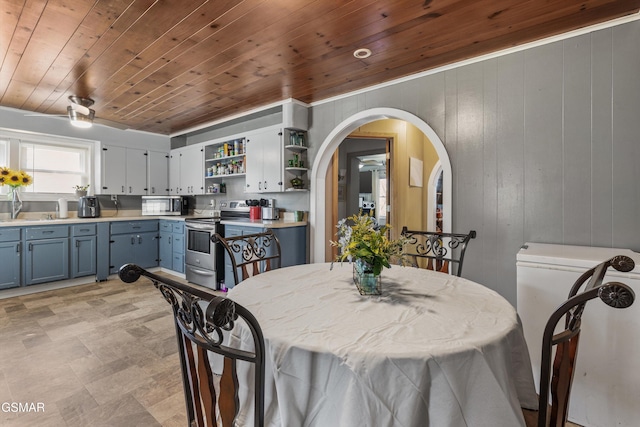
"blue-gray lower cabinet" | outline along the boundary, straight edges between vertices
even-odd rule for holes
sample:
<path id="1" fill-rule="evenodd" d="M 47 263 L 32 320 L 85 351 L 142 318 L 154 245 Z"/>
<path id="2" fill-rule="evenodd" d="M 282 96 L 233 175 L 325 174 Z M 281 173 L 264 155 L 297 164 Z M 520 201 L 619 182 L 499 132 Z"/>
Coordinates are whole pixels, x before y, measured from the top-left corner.
<path id="1" fill-rule="evenodd" d="M 171 232 L 160 231 L 159 236 L 159 263 L 160 267 L 168 269 L 172 269 L 173 267 L 172 236 Z"/>
<path id="2" fill-rule="evenodd" d="M 252 227 L 251 228 L 231 225 L 225 225 L 224 230 L 224 237 L 234 237 L 241 236 L 245 234 L 250 234 L 263 232 L 267 229 L 262 228 Z M 224 258 L 224 269 L 225 273 L 224 278 L 224 284 L 226 288 L 230 289 L 235 286 L 235 281 L 234 277 L 233 268 L 230 257 L 225 249 Z"/>
<path id="3" fill-rule="evenodd" d="M 158 224 L 158 220 L 140 220 L 142 221 L 119 222 L 111 222 L 110 250 L 110 273 L 113 274 L 117 273 L 121 266 L 128 263 L 134 263 L 144 268 L 148 268 L 158 266 L 159 256 L 159 248 L 158 243 L 159 239 Z"/>
<path id="4" fill-rule="evenodd" d="M 292 227 L 275 228 L 271 229 L 278 239 L 281 247 L 281 263 L 280 267 L 286 267 L 296 265 L 305 264 L 307 260 L 307 237 L 306 226 Z M 224 237 L 233 237 L 250 234 L 264 232 L 267 228 L 253 227 L 246 227 L 234 225 L 225 225 Z M 225 252 L 225 286 L 230 289 L 235 285 L 231 261 L 228 254 Z"/>
<path id="5" fill-rule="evenodd" d="M 281 245 L 281 267 L 285 267 L 304 264 L 307 263 L 307 226 L 299 226 L 297 227 L 291 227 L 273 228 L 272 230 L 278 238 Z"/>
<path id="6" fill-rule="evenodd" d="M 65 279 L 69 279 L 69 226 L 44 226 L 42 227 L 30 227 L 25 229 L 25 246 L 24 250 L 25 258 L 25 285 L 30 285 Z"/>
<path id="7" fill-rule="evenodd" d="M 0 228 L 0 260 L 2 260 L 2 268 L 0 268 L 0 289 L 6 289 L 20 286 L 21 272 L 21 228 Z"/>
<path id="8" fill-rule="evenodd" d="M 184 260 L 185 249 L 184 228 L 184 221 L 160 220 L 159 226 L 160 230 L 159 252 L 160 266 L 174 271 L 180 273 L 184 273 L 185 269 Z"/>
<path id="9" fill-rule="evenodd" d="M 71 277 L 74 278 L 96 274 L 97 256 L 97 239 L 96 235 L 97 229 L 95 222 L 90 224 L 75 225 L 71 227 L 72 231 L 71 250 Z"/>
<path id="10" fill-rule="evenodd" d="M 175 221 L 172 225 L 172 256 L 173 260 L 172 265 L 172 269 L 177 272 L 181 273 L 185 273 L 185 231 L 184 222 Z"/>

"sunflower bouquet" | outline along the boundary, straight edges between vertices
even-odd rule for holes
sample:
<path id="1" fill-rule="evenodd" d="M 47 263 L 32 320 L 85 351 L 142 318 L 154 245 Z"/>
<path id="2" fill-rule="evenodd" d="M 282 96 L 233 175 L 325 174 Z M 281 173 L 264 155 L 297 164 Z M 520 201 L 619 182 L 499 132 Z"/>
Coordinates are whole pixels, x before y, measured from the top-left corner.
<path id="1" fill-rule="evenodd" d="M 0 186 L 8 185 L 8 186 L 12 187 L 12 191 L 19 187 L 26 186 L 32 184 L 33 180 L 30 175 L 23 171 L 19 171 L 13 170 L 7 167 L 0 167 Z"/>

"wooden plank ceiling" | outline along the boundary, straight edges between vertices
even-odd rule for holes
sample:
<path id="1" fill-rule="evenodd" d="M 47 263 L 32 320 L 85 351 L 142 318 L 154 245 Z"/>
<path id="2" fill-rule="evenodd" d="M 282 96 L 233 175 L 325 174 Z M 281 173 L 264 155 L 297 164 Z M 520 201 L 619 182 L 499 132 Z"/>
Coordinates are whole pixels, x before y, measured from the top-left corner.
<path id="1" fill-rule="evenodd" d="M 95 99 L 96 116 L 134 129 L 163 134 L 174 134 L 189 128 L 289 98 L 308 103 L 475 56 L 638 12 L 639 0 L 229 0 L 0 0 L 0 105 L 47 114 L 65 114 L 69 94 Z M 356 59 L 352 53 L 359 48 L 369 48 L 374 53 L 368 59 Z"/>

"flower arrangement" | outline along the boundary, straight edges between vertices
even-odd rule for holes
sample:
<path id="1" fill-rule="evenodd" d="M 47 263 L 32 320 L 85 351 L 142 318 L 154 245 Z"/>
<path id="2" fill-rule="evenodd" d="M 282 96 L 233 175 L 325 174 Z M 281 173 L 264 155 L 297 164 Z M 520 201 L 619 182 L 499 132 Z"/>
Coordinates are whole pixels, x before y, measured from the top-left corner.
<path id="1" fill-rule="evenodd" d="M 75 191 L 87 191 L 90 185 L 77 185 L 73 187 Z"/>
<path id="2" fill-rule="evenodd" d="M 338 230 L 338 241 L 330 241 L 331 245 L 341 248 L 341 253 L 337 256 L 336 261 L 341 261 L 348 260 L 349 262 L 359 260 L 371 266 L 373 275 L 379 275 L 384 267 L 390 268 L 390 259 L 401 254 L 404 243 L 403 239 L 393 240 L 387 239 L 387 233 L 391 226 L 385 225 L 381 227 L 376 225 L 374 218 L 368 215 L 364 215 L 360 212 L 338 222 L 337 226 Z M 349 221 L 354 225 L 348 225 Z"/>
<path id="3" fill-rule="evenodd" d="M 0 186 L 9 185 L 11 189 L 7 196 L 11 203 L 11 218 L 15 220 L 22 207 L 22 202 L 19 195 L 18 188 L 32 184 L 33 179 L 30 175 L 23 171 L 19 171 L 13 170 L 7 167 L 0 167 Z"/>
<path id="4" fill-rule="evenodd" d="M 8 185 L 8 186 L 12 187 L 12 192 L 19 187 L 26 186 L 32 184 L 33 180 L 30 175 L 23 171 L 19 171 L 13 170 L 7 167 L 0 167 L 0 186 Z"/>

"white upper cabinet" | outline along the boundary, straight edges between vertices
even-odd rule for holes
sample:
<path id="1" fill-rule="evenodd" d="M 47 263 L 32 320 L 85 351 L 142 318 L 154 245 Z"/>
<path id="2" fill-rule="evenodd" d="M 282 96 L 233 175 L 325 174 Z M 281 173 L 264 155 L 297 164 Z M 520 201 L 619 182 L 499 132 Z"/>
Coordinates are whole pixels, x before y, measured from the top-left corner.
<path id="1" fill-rule="evenodd" d="M 183 147 L 171 151 L 169 163 L 170 195 L 195 195 L 204 194 L 204 165 L 203 144 Z"/>
<path id="2" fill-rule="evenodd" d="M 245 192 L 250 193 L 260 193 L 279 192 L 283 191 L 283 178 L 282 155 L 283 150 L 282 139 L 282 129 L 278 127 L 264 128 L 246 135 L 246 181 Z"/>
<path id="3" fill-rule="evenodd" d="M 150 151 L 143 149 L 107 145 L 103 145 L 101 151 L 101 185 L 96 194 L 137 195 L 168 194 L 168 160 L 166 152 Z"/>
<path id="4" fill-rule="evenodd" d="M 147 151 L 143 149 L 138 149 L 126 148 L 126 176 L 125 195 L 147 195 Z"/>
<path id="5" fill-rule="evenodd" d="M 151 151 L 150 149 L 147 153 L 148 157 L 147 195 L 169 195 L 169 152 Z"/>
<path id="6" fill-rule="evenodd" d="M 147 181 L 147 161 L 146 150 L 107 145 L 103 145 L 101 153 L 101 174 L 102 184 L 100 193 L 105 194 L 128 195 L 146 195 Z"/>

